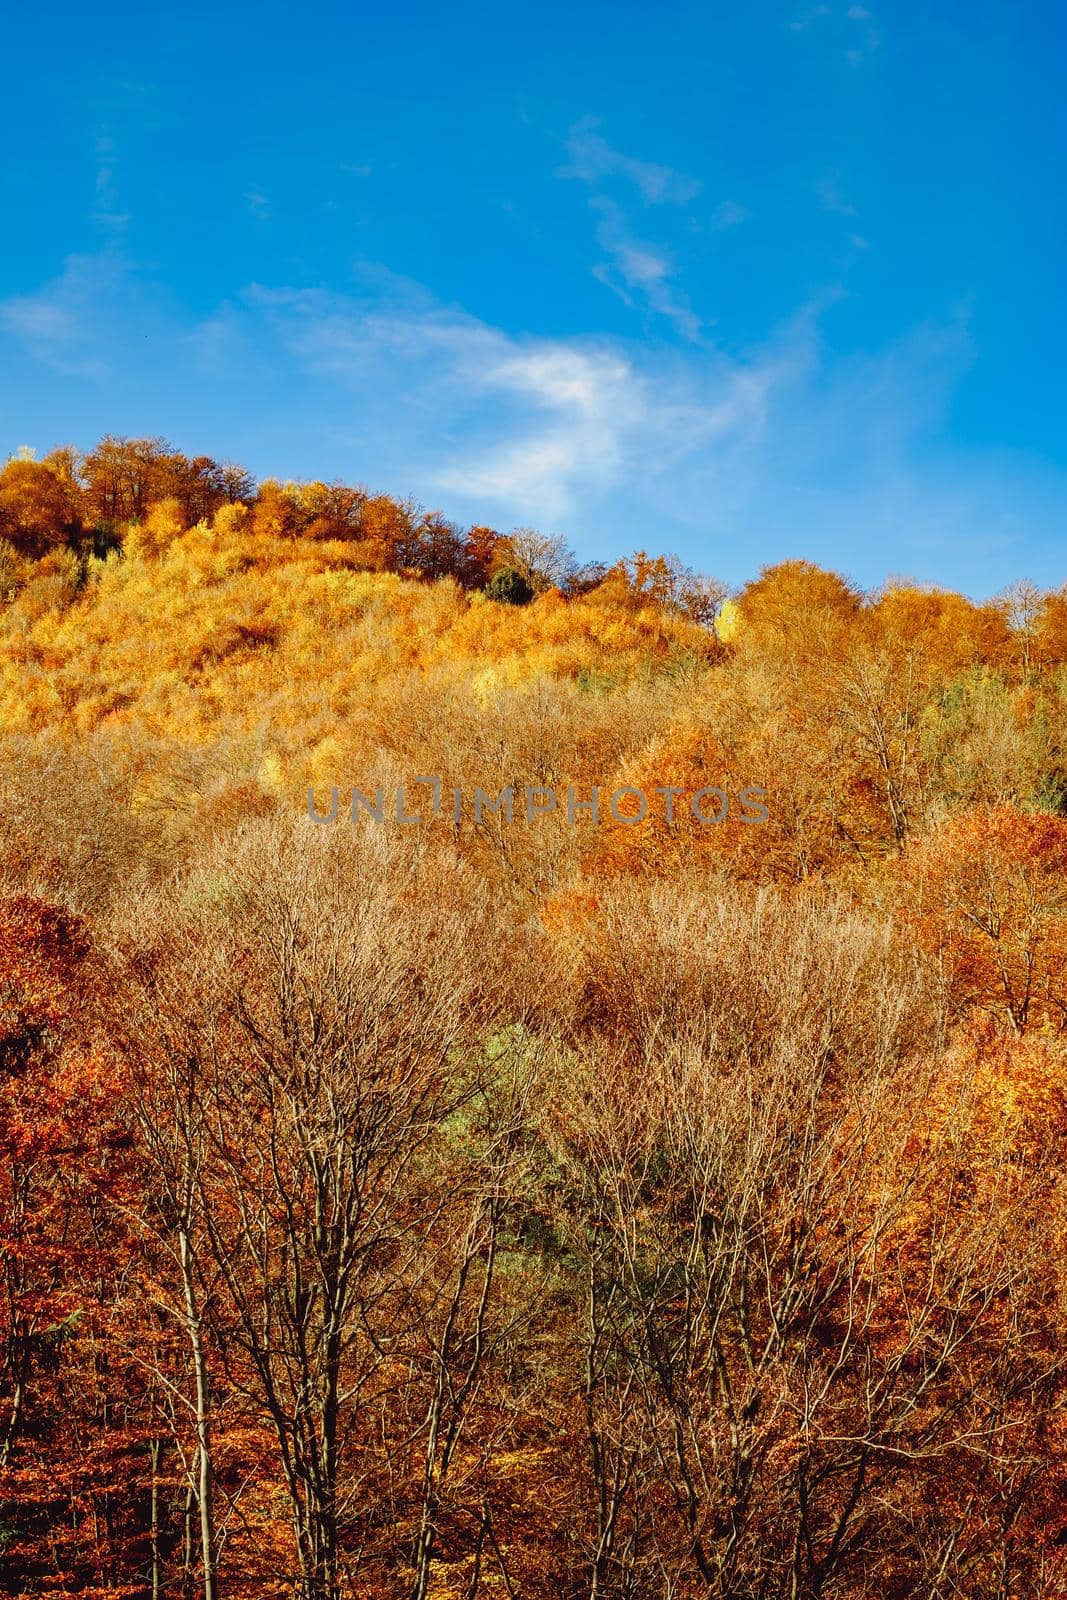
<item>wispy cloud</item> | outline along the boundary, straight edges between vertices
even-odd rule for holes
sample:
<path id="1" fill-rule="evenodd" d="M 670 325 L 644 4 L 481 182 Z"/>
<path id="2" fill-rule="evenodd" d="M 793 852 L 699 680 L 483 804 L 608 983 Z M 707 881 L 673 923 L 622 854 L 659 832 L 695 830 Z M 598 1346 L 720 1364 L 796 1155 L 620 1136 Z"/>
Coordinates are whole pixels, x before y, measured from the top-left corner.
<path id="1" fill-rule="evenodd" d="M 836 171 L 825 175 L 815 184 L 815 190 L 823 209 L 829 212 L 854 219 L 858 214 L 857 208 L 842 193 L 841 174 Z"/>
<path id="2" fill-rule="evenodd" d="M 419 396 L 406 410 L 405 427 L 423 434 L 422 480 L 519 518 L 565 519 L 577 515 L 590 496 L 609 495 L 665 472 L 668 463 L 715 439 L 758 426 L 767 394 L 780 375 L 780 364 L 764 359 L 738 364 L 710 358 L 698 375 L 682 364 L 651 364 L 614 342 L 513 337 L 466 314 L 441 308 L 419 292 L 403 292 L 389 307 L 310 292 L 255 291 L 249 301 L 268 317 L 281 341 L 312 370 L 360 394 L 389 371 L 393 393 L 399 387 Z M 387 425 L 396 434 L 396 416 Z"/>
<path id="3" fill-rule="evenodd" d="M 694 342 L 700 339 L 702 325 L 683 292 L 670 283 L 676 272 L 672 256 L 664 247 L 642 239 L 634 231 L 620 201 L 605 192 L 612 179 L 621 178 L 636 186 L 647 205 L 684 205 L 696 197 L 701 187 L 698 181 L 665 167 L 622 155 L 596 133 L 597 119 L 587 118 L 572 128 L 567 142 L 571 162 L 558 170 L 558 176 L 582 181 L 589 191 L 589 205 L 598 216 L 596 238 L 609 259 L 592 266 L 593 275 L 631 306 L 646 308 L 651 314 L 668 320 L 682 338 Z"/>
<path id="4" fill-rule="evenodd" d="M 731 200 L 726 200 L 717 207 L 712 217 L 712 225 L 719 230 L 726 230 L 739 226 L 749 219 L 750 215 L 748 208 L 738 202 Z"/>
<path id="5" fill-rule="evenodd" d="M 107 250 L 95 255 L 75 255 L 68 258 L 61 273 L 33 292 L 0 300 L 0 329 L 37 360 L 61 374 L 99 379 L 107 375 L 108 365 L 100 337 L 100 319 L 104 308 L 112 303 L 126 274 L 126 261 L 117 251 Z"/>
<path id="6" fill-rule="evenodd" d="M 789 25 L 793 32 L 805 32 L 817 25 L 825 25 L 846 62 L 853 67 L 859 67 L 878 51 L 881 42 L 873 12 L 866 6 L 858 3 L 836 8 L 826 4 L 813 5 L 792 20 Z"/>
<path id="7" fill-rule="evenodd" d="M 600 214 L 601 219 L 597 228 L 597 240 L 608 253 L 609 261 L 593 268 L 594 275 L 632 306 L 636 297 L 642 299 L 652 313 L 668 320 L 683 338 L 696 343 L 700 338 L 702 325 L 683 293 L 670 283 L 675 267 L 668 253 L 633 236 L 620 208 L 607 199 L 595 196 L 591 203 Z"/>
<path id="8" fill-rule="evenodd" d="M 685 175 L 667 166 L 648 162 L 625 155 L 611 146 L 596 130 L 600 125 L 599 119 L 587 116 L 571 128 L 567 143 L 569 163 L 559 169 L 559 176 L 579 179 L 592 187 L 600 186 L 606 178 L 621 177 L 633 183 L 647 204 L 685 204 L 695 198 L 702 186 L 699 180 Z"/>
<path id="9" fill-rule="evenodd" d="M 965 315 L 923 325 L 891 345 L 850 357 L 836 352 L 829 333 L 837 294 L 802 308 L 758 345 L 731 353 L 708 346 L 524 335 L 494 325 L 377 266 L 367 265 L 348 295 L 297 287 L 250 287 L 198 320 L 162 295 L 143 270 L 112 251 L 72 259 L 56 280 L 0 303 L 0 364 L 13 373 L 19 360 L 63 372 L 66 415 L 87 418 L 75 436 L 86 441 L 105 428 L 166 433 L 185 447 L 235 456 L 260 472 L 345 478 L 416 496 L 460 518 L 508 527 L 526 523 L 567 534 L 585 556 L 613 557 L 651 538 L 732 581 L 788 554 L 848 567 L 862 582 L 878 582 L 890 569 L 957 583 L 970 571 L 977 592 L 992 592 L 1017 574 L 1023 541 L 1036 581 L 1062 582 L 1062 524 L 1067 511 L 1067 477 L 1040 463 L 952 446 L 947 423 L 954 396 L 977 356 Z M 0 397 L 0 427 L 13 445 L 31 434 L 26 406 Z"/>
<path id="10" fill-rule="evenodd" d="M 95 141 L 95 161 L 94 202 L 91 214 L 93 221 L 109 232 L 117 235 L 123 233 L 130 221 L 129 214 L 122 209 L 115 175 L 118 157 L 116 143 L 109 134 L 101 133 Z"/>
<path id="11" fill-rule="evenodd" d="M 940 443 L 952 397 L 977 355 L 965 319 L 921 326 L 891 346 L 852 358 L 837 357 L 821 329 L 836 296 L 804 307 L 757 348 L 733 356 L 701 346 L 673 350 L 606 340 L 522 337 L 438 303 L 418 287 L 387 280 L 389 287 L 364 299 L 305 291 L 253 290 L 247 301 L 327 399 L 333 447 L 375 461 L 378 472 L 463 516 L 507 526 L 528 522 L 569 534 L 587 555 L 617 554 L 653 524 L 701 566 L 731 576 L 790 554 L 837 564 L 842 547 L 855 550 L 854 575 L 870 583 L 894 568 L 936 578 L 931 540 L 957 565 L 969 563 L 992 589 L 1008 579 L 1021 529 L 1054 528 L 1067 503 L 1067 480 L 1042 482 L 1022 465 L 968 458 Z"/>
<path id="12" fill-rule="evenodd" d="M 815 22 L 819 22 L 825 16 L 829 16 L 830 12 L 829 5 L 809 5 L 809 10 L 802 13 L 789 24 L 795 34 L 802 34 Z"/>
<path id="13" fill-rule="evenodd" d="M 822 19 L 831 16 L 831 8 L 825 4 L 819 4 L 808 9 L 790 23 L 791 30 L 799 32 L 805 31 Z"/>
<path id="14" fill-rule="evenodd" d="M 846 14 L 848 21 L 852 23 L 859 36 L 858 42 L 850 44 L 845 50 L 845 59 L 853 68 L 858 68 L 878 51 L 881 42 L 872 11 L 862 4 L 852 4 Z"/>

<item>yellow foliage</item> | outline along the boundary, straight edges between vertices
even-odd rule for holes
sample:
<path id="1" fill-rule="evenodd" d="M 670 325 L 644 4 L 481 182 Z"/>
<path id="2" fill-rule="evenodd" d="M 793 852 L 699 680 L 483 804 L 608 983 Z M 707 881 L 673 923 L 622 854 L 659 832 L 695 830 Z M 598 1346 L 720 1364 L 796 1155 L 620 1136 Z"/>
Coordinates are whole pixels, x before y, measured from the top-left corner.
<path id="1" fill-rule="evenodd" d="M 737 602 L 727 598 L 723 603 L 716 616 L 714 624 L 716 633 L 721 642 L 728 645 L 735 642 L 742 628 L 742 614 Z"/>

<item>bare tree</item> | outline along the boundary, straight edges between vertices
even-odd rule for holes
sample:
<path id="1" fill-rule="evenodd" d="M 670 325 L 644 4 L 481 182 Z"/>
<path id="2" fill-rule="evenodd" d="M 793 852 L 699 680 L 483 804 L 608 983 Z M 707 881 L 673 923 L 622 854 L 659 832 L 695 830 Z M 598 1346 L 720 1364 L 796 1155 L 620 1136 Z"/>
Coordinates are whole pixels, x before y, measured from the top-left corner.
<path id="1" fill-rule="evenodd" d="M 202 1043 L 197 1025 L 190 1026 L 182 1012 L 195 995 L 174 981 L 166 963 L 137 950 L 137 918 L 128 929 L 127 965 L 120 954 L 113 973 L 115 983 L 103 998 L 112 1040 L 128 1065 L 128 1105 L 138 1136 L 142 1189 L 137 1201 L 124 1204 L 123 1215 L 147 1241 L 155 1259 L 153 1303 L 167 1325 L 180 1329 L 186 1345 L 191 1382 L 166 1359 L 167 1339 L 159 1356 L 134 1326 L 132 1357 L 148 1369 L 153 1390 L 162 1396 L 161 1412 L 171 1418 L 171 1439 L 181 1459 L 189 1491 L 188 1512 L 196 1515 L 200 1576 L 204 1600 L 215 1600 L 218 1590 L 213 1446 L 214 1396 L 208 1349 L 208 1318 L 217 1283 L 208 1249 L 202 1199 L 202 1170 L 209 1153 Z M 158 1589 L 161 1539 L 157 1485 L 164 1441 L 153 1442 L 152 1533 L 153 1589 Z M 185 1449 L 185 1419 L 191 1419 L 194 1440 L 191 1458 Z M 191 1550 L 186 1540 L 186 1588 L 191 1580 Z"/>
<path id="2" fill-rule="evenodd" d="M 310 829 L 297 839 L 285 825 L 249 836 L 234 858 L 216 864 L 214 878 L 183 884 L 170 911 L 168 981 L 149 992 L 163 1034 L 183 1051 L 187 1121 L 204 1141 L 202 1159 L 187 1163 L 175 1215 L 195 1209 L 215 1277 L 228 1340 L 220 1353 L 232 1388 L 266 1410 L 273 1428 L 290 1505 L 302 1593 L 310 1600 L 333 1600 L 370 1529 L 359 1499 L 365 1475 L 352 1451 L 377 1413 L 414 1379 L 410 1352 L 426 1316 L 411 1288 L 455 1200 L 447 1182 L 429 1183 L 444 1129 L 481 1090 L 478 1062 L 463 1052 L 467 1029 L 479 1014 L 480 981 L 474 943 L 477 921 L 427 893 L 388 851 L 354 853 L 343 835 L 320 843 Z M 466 1365 L 468 1390 L 478 1370 L 492 1275 L 491 1247 L 500 1200 L 479 1194 L 449 1283 L 455 1314 L 440 1353 L 448 1381 L 439 1399 L 430 1473 L 435 1483 L 446 1470 L 463 1406 L 451 1385 L 457 1359 Z M 475 1298 L 473 1347 L 454 1325 L 467 1319 L 470 1281 L 480 1267 L 482 1289 Z M 433 1543 L 423 1540 L 422 1564 L 428 1573 Z M 220 916 L 217 884 L 222 870 L 225 916 Z"/>
<path id="3" fill-rule="evenodd" d="M 496 1054 L 493 1074 L 472 1102 L 447 1165 L 438 1176 L 450 1195 L 437 1235 L 426 1240 L 419 1275 L 411 1284 L 415 1337 L 413 1351 L 425 1404 L 423 1461 L 411 1600 L 427 1600 L 455 1454 L 492 1358 L 504 1342 L 513 1338 L 530 1313 L 530 1297 L 511 1306 L 496 1292 L 499 1257 L 505 1245 L 508 1216 L 522 1183 L 529 1083 L 527 1062 L 513 1046 Z"/>
<path id="4" fill-rule="evenodd" d="M 531 528 L 512 529 L 503 542 L 509 564 L 523 575 L 536 595 L 552 587 L 564 587 L 577 569 L 576 558 L 562 536 L 543 534 Z"/>
<path id="5" fill-rule="evenodd" d="M 620 1018 L 611 1005 L 610 972 L 586 972 L 595 1009 L 586 1012 L 566 1064 L 567 1106 L 558 1100 L 552 1137 L 571 1184 L 561 1200 L 590 1301 L 585 1327 L 594 1508 L 588 1594 L 615 1596 L 699 1591 L 714 1596 L 818 1597 L 907 1570 L 918 1588 L 959 1575 L 968 1559 L 969 1502 L 1010 1509 L 1030 1492 L 1048 1410 L 1062 1380 L 1062 1358 L 1038 1337 L 1047 1285 L 1040 1224 L 1050 1173 L 1021 1173 L 1006 1143 L 976 1143 L 965 1083 L 938 1097 L 918 1046 L 926 1003 L 920 977 L 900 967 L 878 927 L 815 906 L 806 918 L 764 902 L 703 912 L 704 947 L 686 942 L 684 921 L 650 928 L 646 901 L 644 923 L 630 922 L 630 956 L 640 975 L 628 1045 L 604 1058 Z M 612 967 L 613 915 L 637 914 L 636 896 L 619 890 L 592 935 Z M 914 1512 L 945 1481 L 961 1485 L 919 1534 Z M 656 997 L 670 935 L 673 973 Z"/>

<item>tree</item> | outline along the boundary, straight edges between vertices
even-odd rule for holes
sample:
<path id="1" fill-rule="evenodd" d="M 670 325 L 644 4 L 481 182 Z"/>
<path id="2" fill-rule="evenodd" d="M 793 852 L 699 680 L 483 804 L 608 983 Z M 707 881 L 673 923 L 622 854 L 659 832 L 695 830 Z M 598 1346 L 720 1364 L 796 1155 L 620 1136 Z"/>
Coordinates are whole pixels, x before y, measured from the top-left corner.
<path id="1" fill-rule="evenodd" d="M 1067 585 L 1061 590 L 1045 595 L 1034 620 L 1034 654 L 1044 667 L 1067 663 Z"/>
<path id="2" fill-rule="evenodd" d="M 1019 666 L 1024 676 L 1029 674 L 1033 661 L 1033 648 L 1036 625 L 1042 611 L 1045 598 L 1040 590 L 1031 581 L 1023 579 L 1007 587 L 995 602 L 1006 617 L 1018 652 Z"/>
<path id="3" fill-rule="evenodd" d="M 652 557 L 641 549 L 624 563 L 624 568 L 635 595 L 668 609 L 676 610 L 704 626 L 710 625 L 721 605 L 727 588 L 717 580 L 696 574 L 673 555 Z"/>
<path id="4" fill-rule="evenodd" d="M 922 942 L 938 957 L 951 1000 L 959 1011 L 974 1007 L 1006 1020 L 1015 1034 L 1043 1026 L 1061 1031 L 1067 1028 L 1067 819 L 997 807 L 979 809 L 943 823 L 912 848 L 904 862 L 903 879 L 908 895 L 905 908 Z"/>
<path id="5" fill-rule="evenodd" d="M 893 650 L 917 654 L 933 677 L 949 678 L 980 662 L 990 666 L 1006 664 L 1012 654 L 1012 638 L 1005 606 L 996 602 L 980 606 L 938 587 L 897 582 L 887 585 L 870 609 L 871 633 Z"/>
<path id="6" fill-rule="evenodd" d="M 186 528 L 211 515 L 226 503 L 251 500 L 255 483 L 244 469 L 232 464 L 221 464 L 208 456 L 187 457 L 162 438 L 125 439 L 108 435 L 83 459 L 81 470 L 89 513 L 105 530 L 117 531 L 130 522 L 143 522 L 150 503 L 171 498 L 178 502 L 183 523 Z"/>
<path id="7" fill-rule="evenodd" d="M 301 531 L 304 537 L 311 539 L 328 539 L 357 540 L 363 536 L 363 513 L 367 498 L 366 491 L 336 483 L 328 485 L 318 481 L 301 485 L 297 494 L 304 522 Z"/>
<path id="8" fill-rule="evenodd" d="M 273 479 L 266 479 L 261 483 L 252 512 L 252 529 L 257 538 L 292 538 L 298 534 L 303 522 L 298 489 L 294 483 L 284 485 Z"/>
<path id="9" fill-rule="evenodd" d="M 531 528 L 520 528 L 511 531 L 501 543 L 496 559 L 500 562 L 516 569 L 530 586 L 536 595 L 552 587 L 564 588 L 577 566 L 574 556 L 562 536 L 542 534 Z"/>
<path id="10" fill-rule="evenodd" d="M 81 469 L 82 457 L 80 452 L 72 446 L 60 446 L 49 452 L 44 458 L 42 464 L 75 495 L 80 494 L 82 485 L 82 474 Z"/>
<path id="11" fill-rule="evenodd" d="M 534 597 L 534 591 L 529 582 L 522 572 L 514 567 L 507 566 L 499 569 L 486 586 L 486 594 L 489 599 L 504 604 L 522 606 L 528 604 Z"/>
<path id="12" fill-rule="evenodd" d="M 129 522 L 142 520 L 152 499 L 159 497 L 159 464 L 168 447 L 162 439 L 124 439 L 108 435 L 85 457 L 82 468 L 90 514 L 105 527 L 116 529 Z"/>
<path id="13" fill-rule="evenodd" d="M 397 571 L 405 564 L 404 556 L 411 546 L 419 510 L 412 501 L 403 502 L 386 495 L 370 497 L 364 506 L 362 520 L 362 534 L 369 550 L 376 553 L 376 558 L 366 564 L 388 571 Z"/>
<path id="14" fill-rule="evenodd" d="M 1062 1363 L 1044 1321 L 1056 1208 L 1050 1208 L 1051 1152 L 1021 1172 L 1017 1144 L 974 1137 L 979 1116 L 965 1076 L 933 1093 L 925 1042 L 934 1024 L 914 962 L 878 926 L 813 897 L 785 902 L 618 888 L 602 895 L 552 991 L 571 1045 L 551 1089 L 549 1137 L 559 1165 L 556 1220 L 586 1299 L 581 1375 L 590 1444 L 589 1593 L 619 1596 L 642 1592 L 785 1597 L 867 1593 L 877 1577 L 901 1594 L 928 1595 L 942 1579 L 1006 1570 L 1027 1594 L 1063 1565 L 1049 1540 L 1036 1555 L 1014 1533 L 1020 1516 L 1043 1515 L 1041 1482 L 1031 1469 L 1056 1436 L 1047 1413 L 1063 1399 Z"/>
<path id="15" fill-rule="evenodd" d="M 449 1064 L 479 1006 L 474 965 L 459 958 L 473 931 L 449 910 L 396 902 L 393 884 L 363 855 L 356 885 L 349 856 L 343 874 L 327 838 L 312 867 L 291 835 L 259 831 L 257 861 L 247 851 L 231 887 L 244 911 L 224 924 L 207 907 L 194 942 L 185 916 L 157 919 L 161 946 L 138 1004 L 149 1048 L 181 1062 L 177 1096 L 184 1127 L 192 1117 L 205 1153 L 182 1167 L 182 1212 L 192 1206 L 229 1326 L 227 1372 L 269 1417 L 290 1509 L 304 1600 L 333 1600 L 340 1593 L 367 1487 L 358 1451 L 369 1448 L 379 1419 L 423 1402 L 430 1431 L 418 1561 L 423 1594 L 432 1558 L 434 1510 L 462 1416 L 462 1389 L 476 1378 L 493 1267 L 481 1264 L 499 1223 L 495 1185 L 476 1185 L 463 1209 L 464 1186 L 435 1177 L 433 1156 L 450 1121 L 470 1111 L 479 1076 Z M 438 1357 L 418 1358 L 420 1332 L 437 1327 Z M 461 1213 L 458 1250 L 449 1242 L 456 1205 Z M 412 1375 L 421 1371 L 429 1388 L 411 1394 Z M 432 1259 L 443 1277 L 423 1280 Z M 215 951 L 206 968 L 199 950 Z"/>
<path id="16" fill-rule="evenodd" d="M 202 1600 L 216 1600 L 218 1553 L 216 1537 L 214 1433 L 216 1418 L 207 1307 L 216 1291 L 206 1247 L 200 1176 L 209 1154 L 205 1112 L 197 1057 L 186 1032 L 175 1027 L 173 998 L 167 990 L 167 975 L 142 951 L 134 956 L 132 969 L 116 968 L 118 981 L 107 1010 L 114 1045 L 127 1064 L 128 1076 L 124 1098 L 139 1136 L 139 1194 L 126 1213 L 152 1249 L 153 1304 L 164 1312 L 169 1328 L 178 1330 L 186 1345 L 193 1383 L 188 1388 L 174 1366 L 169 1339 L 161 1338 L 158 1356 L 141 1329 L 134 1350 L 171 1402 L 172 1437 L 183 1459 L 190 1500 L 195 1506 Z M 156 1506 L 152 1520 L 154 1568 L 160 1568 L 160 1517 Z M 192 1583 L 191 1539 L 187 1528 L 185 1588 Z M 161 1471 L 162 1445 L 154 1440 L 153 1473 Z M 192 1421 L 192 1454 L 184 1450 L 188 1419 Z M 150 1017 L 142 1010 L 146 996 L 153 1002 Z"/>
<path id="17" fill-rule="evenodd" d="M 401 568 L 431 582 L 446 575 L 459 579 L 462 575 L 466 553 L 462 532 L 456 524 L 449 521 L 440 513 L 434 512 L 420 515 L 412 531 L 412 538 L 397 546 L 397 560 Z"/>
<path id="18" fill-rule="evenodd" d="M 167 456 L 165 476 L 159 488 L 179 502 L 184 526 L 189 527 L 210 517 L 225 504 L 251 501 L 255 493 L 255 481 L 243 467 L 232 463 L 220 463 L 210 456 L 201 455 L 190 460 L 176 451 Z"/>
<path id="19" fill-rule="evenodd" d="M 173 496 L 162 500 L 153 502 L 148 509 L 144 522 L 136 526 L 136 539 L 128 542 L 127 549 L 137 548 L 149 557 L 158 557 L 165 554 L 170 545 L 187 530 L 180 501 Z"/>
<path id="20" fill-rule="evenodd" d="M 497 551 L 502 536 L 495 530 L 485 525 L 474 525 L 466 532 L 463 541 L 462 570 L 459 577 L 467 588 L 484 588 L 493 574 Z"/>
<path id="21" fill-rule="evenodd" d="M 740 615 L 739 643 L 765 655 L 769 649 L 792 656 L 799 652 L 809 658 L 832 648 L 835 642 L 857 617 L 862 603 L 859 591 L 838 574 L 827 572 L 807 561 L 793 560 L 762 569 L 760 577 L 745 585 L 734 602 Z"/>
<path id="22" fill-rule="evenodd" d="M 71 542 L 80 528 L 78 497 L 75 487 L 52 472 L 46 464 L 12 459 L 0 472 L 0 533 L 21 555 L 36 558 Z"/>
<path id="23" fill-rule="evenodd" d="M 37 898 L 18 896 L 0 899 L 0 1506 L 5 1578 L 15 1592 L 36 1592 L 43 1585 L 78 1593 L 90 1588 L 103 1597 L 125 1595 L 146 1554 L 147 1530 L 141 1493 L 142 1398 L 135 1373 L 115 1358 L 109 1323 L 133 1254 L 123 1229 L 115 1227 L 110 1201 L 128 1178 L 128 1137 L 115 1115 L 117 1086 L 105 1059 L 87 1040 L 85 997 L 90 948 L 85 924 Z"/>

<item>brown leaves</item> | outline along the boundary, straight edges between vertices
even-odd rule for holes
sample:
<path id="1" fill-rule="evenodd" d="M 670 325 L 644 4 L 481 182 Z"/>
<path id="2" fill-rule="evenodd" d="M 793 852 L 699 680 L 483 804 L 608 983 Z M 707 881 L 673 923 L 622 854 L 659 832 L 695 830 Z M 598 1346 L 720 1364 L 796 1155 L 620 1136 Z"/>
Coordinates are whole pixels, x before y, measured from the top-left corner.
<path id="1" fill-rule="evenodd" d="M 1044 1027 L 1060 1031 L 1067 1027 L 1067 819 L 1039 813 L 1027 814 L 1002 807 L 974 811 L 944 823 L 908 853 L 901 878 L 907 890 L 906 912 L 922 942 L 940 962 L 950 996 L 958 1008 L 975 1006 L 1005 1019 L 1015 1032 Z"/>

